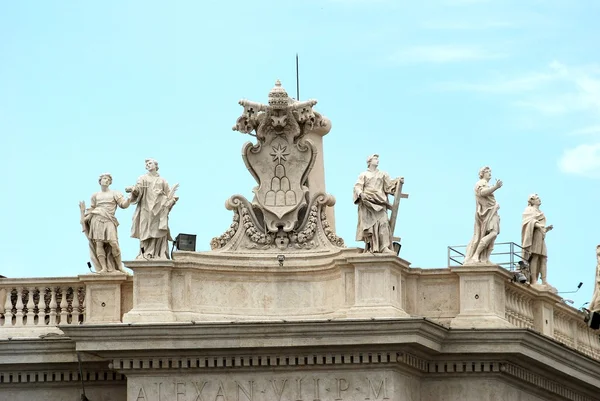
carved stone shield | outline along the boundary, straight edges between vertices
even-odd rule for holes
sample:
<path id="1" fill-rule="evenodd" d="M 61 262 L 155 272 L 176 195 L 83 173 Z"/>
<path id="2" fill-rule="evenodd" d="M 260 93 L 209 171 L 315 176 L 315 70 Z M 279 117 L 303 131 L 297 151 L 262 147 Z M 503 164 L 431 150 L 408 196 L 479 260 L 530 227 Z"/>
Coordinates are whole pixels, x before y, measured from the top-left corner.
<path id="1" fill-rule="evenodd" d="M 245 160 L 248 168 L 254 176 L 259 184 L 253 191 L 255 195 L 254 201 L 264 210 L 271 213 L 265 213 L 265 223 L 270 229 L 280 226 L 285 226 L 286 231 L 292 228 L 289 224 L 297 222 L 297 209 L 306 202 L 305 193 L 308 189 L 302 185 L 313 163 L 314 152 L 311 144 L 306 142 L 295 144 L 285 135 L 278 135 L 258 147 L 247 145 L 244 150 Z"/>

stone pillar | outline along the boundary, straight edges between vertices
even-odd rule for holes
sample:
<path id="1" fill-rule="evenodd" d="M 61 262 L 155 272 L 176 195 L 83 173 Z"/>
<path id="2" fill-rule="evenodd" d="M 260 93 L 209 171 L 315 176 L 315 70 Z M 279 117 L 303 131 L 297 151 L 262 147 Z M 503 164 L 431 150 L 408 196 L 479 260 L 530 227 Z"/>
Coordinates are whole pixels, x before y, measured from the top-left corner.
<path id="1" fill-rule="evenodd" d="M 547 291 L 537 293 L 533 303 L 534 321 L 534 329 L 543 334 L 552 337 L 554 336 L 554 305 L 562 301 L 559 296 Z"/>
<path id="2" fill-rule="evenodd" d="M 346 313 L 347 318 L 398 317 L 408 317 L 409 315 L 404 309 L 404 299 L 403 288 L 409 263 L 393 255 L 383 255 L 363 254 L 358 256 L 347 258 L 347 264 L 353 268 L 353 280 L 345 280 L 346 286 L 346 294 L 345 299 L 354 301 Z"/>
<path id="3" fill-rule="evenodd" d="M 121 285 L 126 282 L 129 276 L 122 274 L 89 274 L 87 275 L 79 275 L 78 277 L 81 282 L 85 284 L 86 291 L 85 300 L 85 324 L 112 323 L 120 323 L 122 315 L 121 300 Z"/>
<path id="4" fill-rule="evenodd" d="M 514 328 L 505 318 L 505 285 L 510 279 L 510 273 L 499 266 L 494 264 L 484 265 L 463 266 L 451 268 L 452 272 L 456 273 L 459 277 L 459 313 L 450 323 L 451 327 L 458 328 Z"/>
<path id="5" fill-rule="evenodd" d="M 311 193 L 321 192 L 326 193 L 323 149 L 323 138 L 331 129 L 331 121 L 325 117 L 322 117 L 324 125 L 320 127 L 315 127 L 314 129 L 307 133 L 306 138 L 308 140 L 314 145 L 316 153 L 316 157 L 314 166 L 308 176 L 308 183 Z M 326 207 L 326 215 L 332 229 L 335 233 L 335 218 L 334 207 Z"/>
<path id="6" fill-rule="evenodd" d="M 172 260 L 158 260 L 151 259 L 145 260 L 125 261 L 124 265 L 134 271 L 133 282 L 133 308 L 123 316 L 123 323 L 146 322 L 172 322 L 176 320 L 172 310 L 172 272 L 174 264 Z"/>

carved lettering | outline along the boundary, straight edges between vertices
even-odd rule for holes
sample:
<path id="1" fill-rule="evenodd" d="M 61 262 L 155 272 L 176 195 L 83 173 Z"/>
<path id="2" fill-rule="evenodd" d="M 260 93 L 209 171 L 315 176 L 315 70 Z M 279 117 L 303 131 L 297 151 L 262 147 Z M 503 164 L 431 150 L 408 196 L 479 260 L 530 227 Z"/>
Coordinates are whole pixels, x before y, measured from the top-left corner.
<path id="1" fill-rule="evenodd" d="M 299 379 L 296 379 L 296 393 L 297 393 L 296 397 L 296 401 L 303 401 L 302 396 L 302 382 L 303 378 Z"/>
<path id="2" fill-rule="evenodd" d="M 274 391 L 275 393 L 278 397 L 278 401 L 281 401 L 281 398 L 287 382 L 287 379 L 283 379 L 285 380 L 282 380 L 281 388 L 277 385 L 276 380 L 270 380 L 271 383 Z"/>
<path id="3" fill-rule="evenodd" d="M 203 397 L 202 396 L 202 392 L 207 382 L 205 381 L 204 380 L 199 388 L 198 383 L 194 382 L 193 382 L 196 392 L 197 392 L 196 397 L 194 401 L 204 401 Z"/>
<path id="4" fill-rule="evenodd" d="M 181 395 L 185 396 L 186 394 L 186 383 L 184 382 L 178 382 L 175 384 L 176 396 L 176 401 L 180 401 L 179 395 Z M 180 389 L 180 386 L 184 387 L 182 388 L 184 389 Z"/>
<path id="5" fill-rule="evenodd" d="M 336 378 L 337 396 L 334 400 L 342 400 L 342 395 L 340 394 L 344 391 L 347 391 L 349 388 L 349 384 L 347 380 L 343 378 Z"/>
<path id="6" fill-rule="evenodd" d="M 253 387 L 254 383 L 253 379 L 248 381 L 250 388 L 248 392 L 239 382 L 235 381 L 237 385 L 237 401 L 240 401 L 240 389 L 248 399 L 249 401 L 253 401 Z"/>
<path id="7" fill-rule="evenodd" d="M 215 396 L 215 401 L 217 401 L 221 396 L 223 401 L 227 401 L 227 396 L 226 396 L 224 387 L 222 381 L 219 381 L 219 387 L 216 395 Z"/>
<path id="8" fill-rule="evenodd" d="M 141 387 L 138 393 L 138 395 L 136 399 L 136 401 L 138 401 L 142 399 L 145 401 L 148 401 L 147 398 L 145 391 L 143 387 Z"/>
<path id="9" fill-rule="evenodd" d="M 379 385 L 376 390 L 375 387 L 372 382 L 370 378 L 366 378 L 369 384 L 369 389 L 368 390 L 369 392 L 366 399 L 364 400 L 370 400 L 370 397 L 371 393 L 376 401 L 379 397 L 382 392 L 383 398 L 384 400 L 389 399 L 387 396 L 387 378 L 385 378 L 379 382 Z"/>
<path id="10" fill-rule="evenodd" d="M 313 378 L 314 384 L 314 400 L 312 401 L 320 401 L 319 383 L 319 379 L 317 378 Z"/>

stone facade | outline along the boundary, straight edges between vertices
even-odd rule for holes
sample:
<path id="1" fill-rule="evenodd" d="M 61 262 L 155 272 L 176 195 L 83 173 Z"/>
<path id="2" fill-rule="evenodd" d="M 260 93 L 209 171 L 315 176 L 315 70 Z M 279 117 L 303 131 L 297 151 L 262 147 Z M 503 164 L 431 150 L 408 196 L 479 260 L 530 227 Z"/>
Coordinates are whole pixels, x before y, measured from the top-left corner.
<path id="1" fill-rule="evenodd" d="M 244 400 L 481 400 L 597 400 L 600 388 L 600 340 L 584 323 L 582 313 L 562 303 L 558 296 L 510 281 L 510 273 L 496 266 L 432 269 L 411 268 L 407 262 L 395 256 L 371 255 L 348 249 L 333 257 L 285 261 L 296 268 L 274 273 L 279 267 L 273 260 L 247 261 L 245 265 L 217 266 L 212 254 L 175 253 L 172 261 L 126 262 L 135 272 L 133 277 L 88 275 L 53 282 L 2 279 L 4 312 L 0 327 L 0 400 L 40 399 L 73 400 L 82 391 L 76 353 L 80 353 L 86 396 L 91 400 Z M 73 324 L 72 288 L 85 297 L 78 305 L 79 324 Z M 56 297 L 55 322 L 38 299 L 52 300 Z M 31 307 L 29 294 L 38 294 L 43 288 L 49 296 L 35 296 Z M 225 287 L 234 290 L 218 296 Z"/>
<path id="2" fill-rule="evenodd" d="M 244 110 L 233 129 L 257 138 L 243 147 L 244 162 L 257 182 L 252 201 L 235 194 L 225 204 L 234 214 L 230 228 L 211 242 L 211 252 L 164 252 L 169 233 L 166 218 L 177 199 L 165 182 L 146 193 L 161 205 L 160 235 L 140 240 L 140 256 L 124 263 L 134 275 L 122 274 L 120 266 L 100 267 L 99 273 L 67 277 L 24 279 L 0 279 L 0 400 L 183 401 L 483 401 L 600 400 L 600 338 L 584 323 L 585 314 L 565 304 L 560 296 L 542 287 L 514 281 L 512 272 L 490 263 L 487 257 L 495 237 L 495 202 L 489 201 L 491 219 L 484 218 L 475 233 L 473 261 L 463 266 L 438 269 L 416 269 L 393 252 L 395 218 L 387 221 L 388 194 L 397 197 L 391 209 L 395 217 L 404 179 L 399 179 L 378 198 L 360 191 L 364 208 L 378 207 L 376 230 L 367 223 L 359 230 L 383 233 L 381 247 L 373 245 L 365 249 L 347 248 L 335 232 L 333 213 L 334 198 L 325 192 L 321 138 L 332 128 L 329 120 L 312 109 L 316 101 L 297 102 L 277 83 L 266 104 L 241 100 Z M 489 196 L 489 168 L 480 189 L 475 196 Z M 149 159 L 146 166 L 152 179 L 158 182 L 157 162 Z M 90 238 L 96 256 L 106 254 L 96 238 Z M 129 191 L 134 197 L 144 193 L 145 184 Z M 86 208 L 80 205 L 85 227 Z M 108 191 L 108 178 L 100 183 Z"/>

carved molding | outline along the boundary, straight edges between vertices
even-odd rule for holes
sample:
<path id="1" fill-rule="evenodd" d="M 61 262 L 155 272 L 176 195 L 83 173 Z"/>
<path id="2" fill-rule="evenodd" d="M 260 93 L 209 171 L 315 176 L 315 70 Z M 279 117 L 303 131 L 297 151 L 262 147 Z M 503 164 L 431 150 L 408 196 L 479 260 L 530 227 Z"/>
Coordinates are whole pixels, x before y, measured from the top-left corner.
<path id="1" fill-rule="evenodd" d="M 276 367 L 319 366 L 323 365 L 380 364 L 396 364 L 399 357 L 403 358 L 401 352 L 375 352 L 322 353 L 300 354 L 241 355 L 223 355 L 180 357 L 147 357 L 117 358 L 113 359 L 110 367 L 119 371 L 136 370 L 194 369 L 245 368 Z"/>
<path id="2" fill-rule="evenodd" d="M 80 380 L 79 370 L 74 369 L 70 370 L 58 369 L 56 370 L 48 370 L 24 371 L 18 370 L 4 371 L 0 372 L 0 385 L 5 384 L 32 383 L 74 382 L 79 384 Z M 84 382 L 96 382 L 119 381 L 125 381 L 126 377 L 118 372 L 112 371 L 84 371 L 83 376 Z"/>
<path id="3" fill-rule="evenodd" d="M 563 397 L 569 400 L 576 401 L 595 401 L 598 399 L 584 395 L 561 383 L 549 379 L 517 365 L 510 363 L 503 363 L 501 366 L 501 372 L 514 377 L 522 381 L 540 388 L 546 391 Z"/>

